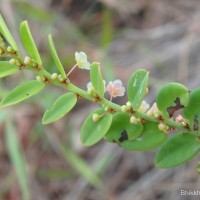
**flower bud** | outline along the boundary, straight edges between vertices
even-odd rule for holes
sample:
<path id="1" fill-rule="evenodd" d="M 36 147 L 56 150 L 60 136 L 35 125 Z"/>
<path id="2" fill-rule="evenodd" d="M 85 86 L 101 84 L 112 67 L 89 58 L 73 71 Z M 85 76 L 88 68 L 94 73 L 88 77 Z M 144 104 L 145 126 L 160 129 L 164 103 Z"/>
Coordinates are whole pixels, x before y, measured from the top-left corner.
<path id="1" fill-rule="evenodd" d="M 63 80 L 64 82 L 64 77 L 60 74 L 58 76 L 58 80 L 62 82 Z"/>
<path id="2" fill-rule="evenodd" d="M 30 57 L 26 56 L 24 60 L 24 64 L 27 65 L 29 65 L 31 62 L 32 61 Z"/>
<path id="3" fill-rule="evenodd" d="M 15 50 L 10 46 L 8 46 L 7 48 L 7 52 L 11 53 Z"/>
<path id="4" fill-rule="evenodd" d="M 89 88 L 88 87 L 87 92 L 88 94 L 93 95 L 95 90 L 94 89 L 93 87 Z"/>
<path id="5" fill-rule="evenodd" d="M 129 100 L 126 104 L 126 106 L 131 107 L 131 104 Z"/>
<path id="6" fill-rule="evenodd" d="M 57 73 L 53 73 L 51 76 L 51 79 L 54 80 L 58 78 L 58 74 Z"/>
<path id="7" fill-rule="evenodd" d="M 36 78 L 37 81 L 42 82 L 44 81 L 43 77 L 42 77 L 39 75 L 37 75 Z"/>
<path id="8" fill-rule="evenodd" d="M 92 115 L 92 118 L 94 122 L 98 121 L 100 117 L 100 115 L 96 113 Z"/>
<path id="9" fill-rule="evenodd" d="M 130 102 L 129 101 L 126 103 L 126 107 L 127 111 L 131 110 L 132 106 Z"/>
<path id="10" fill-rule="evenodd" d="M 167 124 L 160 123 L 158 126 L 159 130 L 160 130 L 166 133 L 170 130 L 169 126 L 165 125 Z"/>
<path id="11" fill-rule="evenodd" d="M 136 116 L 131 116 L 130 121 L 131 124 L 138 124 L 140 121 L 141 120 L 135 117 Z"/>
<path id="12" fill-rule="evenodd" d="M 143 100 L 141 104 L 139 109 L 137 110 L 140 112 L 145 112 L 149 109 L 150 105 L 145 101 Z"/>
<path id="13" fill-rule="evenodd" d="M 109 107 L 106 107 L 104 109 L 107 113 L 109 109 Z"/>
<path id="14" fill-rule="evenodd" d="M 179 123 L 182 122 L 183 122 L 184 119 L 182 115 L 179 114 L 176 118 L 175 121 Z"/>
<path id="15" fill-rule="evenodd" d="M 14 59 L 12 58 L 9 62 L 11 63 L 9 64 L 15 65 L 16 63 L 16 59 Z"/>
<path id="16" fill-rule="evenodd" d="M 126 112 L 127 110 L 127 109 L 126 105 L 122 105 L 121 110 L 122 112 Z"/>

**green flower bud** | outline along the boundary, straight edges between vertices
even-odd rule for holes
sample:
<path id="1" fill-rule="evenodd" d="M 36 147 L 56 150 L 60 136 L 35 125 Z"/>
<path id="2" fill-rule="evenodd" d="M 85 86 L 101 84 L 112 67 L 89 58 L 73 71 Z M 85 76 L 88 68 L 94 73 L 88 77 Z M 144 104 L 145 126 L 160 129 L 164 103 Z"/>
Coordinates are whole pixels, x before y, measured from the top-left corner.
<path id="1" fill-rule="evenodd" d="M 122 105 L 121 110 L 122 112 L 126 112 L 127 110 L 127 109 L 126 105 Z"/>
<path id="2" fill-rule="evenodd" d="M 37 81 L 42 82 L 44 81 L 43 77 L 42 77 L 39 75 L 37 75 L 36 78 Z"/>
<path id="3" fill-rule="evenodd" d="M 92 118 L 94 122 L 98 121 L 100 117 L 100 115 L 96 113 L 92 115 Z"/>
<path id="4" fill-rule="evenodd" d="M 15 50 L 10 46 L 8 46 L 7 48 L 7 52 L 11 53 Z"/>
<path id="5" fill-rule="evenodd" d="M 31 62 L 32 61 L 30 57 L 26 56 L 24 60 L 24 64 L 27 65 L 29 65 Z"/>
<path id="6" fill-rule="evenodd" d="M 10 61 L 9 60 L 10 64 L 16 65 L 16 59 L 13 59 L 13 57 Z"/>
<path id="7" fill-rule="evenodd" d="M 53 73 L 51 76 L 52 77 L 50 78 L 54 80 L 58 78 L 58 74 L 57 73 Z"/>

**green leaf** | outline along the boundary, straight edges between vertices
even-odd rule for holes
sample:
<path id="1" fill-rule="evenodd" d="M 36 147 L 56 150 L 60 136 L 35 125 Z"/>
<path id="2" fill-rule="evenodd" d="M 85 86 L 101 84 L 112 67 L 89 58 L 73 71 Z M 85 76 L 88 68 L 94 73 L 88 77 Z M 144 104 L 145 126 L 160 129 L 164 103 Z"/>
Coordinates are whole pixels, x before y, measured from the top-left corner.
<path id="1" fill-rule="evenodd" d="M 42 121 L 43 124 L 48 124 L 53 122 L 61 118 L 71 110 L 75 105 L 77 101 L 77 97 L 71 92 L 68 93 L 63 95 L 56 99 L 51 108 L 47 110 L 44 114 Z"/>
<path id="2" fill-rule="evenodd" d="M 18 67 L 15 65 L 10 64 L 10 62 L 8 61 L 1 61 L 0 64 L 0 78 L 13 74 L 17 72 L 18 70 L 19 72 L 19 67 Z"/>
<path id="3" fill-rule="evenodd" d="M 0 107 L 4 107 L 12 105 L 20 102 L 40 92 L 45 86 L 45 84 L 36 80 L 32 80 L 32 81 L 27 82 L 20 85 L 15 88 L 8 93 L 6 97 L 3 98 L 0 104 Z"/>
<path id="4" fill-rule="evenodd" d="M 198 88 L 196 89 L 190 93 L 190 98 L 189 103 L 187 107 L 183 109 L 183 113 L 184 115 L 189 121 L 190 128 L 195 131 L 197 131 L 199 130 L 200 114 L 200 88 Z"/>
<path id="5" fill-rule="evenodd" d="M 3 36 L 13 48 L 17 51 L 18 51 L 18 47 L 15 41 L 8 28 L 1 14 L 0 17 L 0 32 Z"/>
<path id="6" fill-rule="evenodd" d="M 12 124 L 8 122 L 7 124 L 6 131 L 6 140 L 9 156 L 14 167 L 16 172 L 18 181 L 22 192 L 23 198 L 23 200 L 29 200 L 30 198 L 28 184 L 28 178 L 27 174 L 26 165 L 18 140 L 18 139 L 13 126 Z"/>
<path id="7" fill-rule="evenodd" d="M 50 34 L 48 37 L 50 50 L 51 52 L 51 54 L 56 65 L 58 70 L 59 70 L 60 74 L 65 78 L 66 78 L 66 74 L 64 69 L 58 56 L 56 51 L 52 36 Z"/>
<path id="8" fill-rule="evenodd" d="M 142 134 L 141 137 L 137 138 L 136 140 L 130 141 L 125 141 L 120 144 L 121 147 L 127 149 L 127 150 L 144 151 L 150 150 L 155 148 L 159 146 L 166 140 L 167 136 L 167 134 L 158 129 L 158 123 L 152 122 L 148 122 L 143 124 L 144 125 L 144 129 Z"/>
<path id="9" fill-rule="evenodd" d="M 179 83 L 173 82 L 167 84 L 161 88 L 157 96 L 156 102 L 157 104 L 158 109 L 160 110 L 165 118 L 170 118 L 173 116 L 174 112 L 188 105 L 189 101 L 189 92 L 187 88 L 183 85 Z"/>
<path id="10" fill-rule="evenodd" d="M 148 84 L 148 74 L 150 73 L 143 69 L 139 69 L 134 73 L 133 74 L 130 79 L 128 83 L 128 98 L 132 105 L 133 109 L 134 110 L 138 110 L 141 104 L 143 99 L 146 94 L 146 92 Z"/>
<path id="11" fill-rule="evenodd" d="M 181 134 L 177 134 L 172 137 L 163 144 L 160 149 L 157 153 L 155 159 L 155 165 L 160 168 L 170 168 L 175 167 L 184 163 L 192 159 L 200 150 L 200 143 L 195 135 L 193 135 L 189 133 L 185 133 Z"/>
<path id="12" fill-rule="evenodd" d="M 90 75 L 91 82 L 94 88 L 99 96 L 102 97 L 104 96 L 104 85 L 101 72 L 100 69 L 100 64 L 96 62 L 95 62 L 91 64 Z"/>
<path id="13" fill-rule="evenodd" d="M 81 139 L 82 143 L 86 146 L 90 146 L 96 143 L 103 138 L 109 129 L 111 125 L 112 121 L 112 114 L 108 113 L 105 113 L 105 110 L 101 108 L 100 108 L 91 113 L 87 118 L 84 123 L 81 129 Z M 98 121 L 94 122 L 92 117 L 94 113 L 101 115 L 103 115 Z"/>
<path id="14" fill-rule="evenodd" d="M 126 113 L 117 113 L 113 115 L 113 118 L 112 123 L 106 135 L 105 134 L 105 139 L 109 141 L 109 142 L 120 143 L 126 140 L 133 140 L 137 138 L 137 137 L 141 135 L 143 129 L 143 125 L 141 124 L 131 124 L 130 121 L 130 116 Z"/>
<path id="15" fill-rule="evenodd" d="M 42 65 L 42 61 L 41 60 L 40 55 L 37 48 L 32 36 L 29 28 L 28 23 L 29 22 L 25 21 L 21 23 L 20 30 L 21 39 L 24 46 L 29 56 L 37 62 L 37 64 Z"/>

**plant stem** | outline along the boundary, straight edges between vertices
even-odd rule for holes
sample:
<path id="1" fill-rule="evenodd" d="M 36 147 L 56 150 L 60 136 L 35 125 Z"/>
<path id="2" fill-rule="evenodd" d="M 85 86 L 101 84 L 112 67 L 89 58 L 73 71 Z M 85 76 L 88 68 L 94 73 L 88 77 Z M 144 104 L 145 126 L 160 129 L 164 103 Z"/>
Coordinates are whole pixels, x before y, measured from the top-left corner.
<path id="1" fill-rule="evenodd" d="M 63 82 L 59 81 L 58 79 L 54 80 L 51 79 L 51 74 L 48 72 L 41 66 L 38 68 L 31 67 L 27 66 L 21 68 L 23 69 L 27 69 L 34 72 L 39 75 L 43 77 L 45 77 L 47 83 L 61 87 L 67 90 L 72 92 L 78 96 L 89 100 L 91 101 L 95 101 L 96 102 L 112 109 L 116 112 L 122 112 L 121 110 L 121 106 L 110 101 L 104 98 L 97 98 L 94 96 L 89 94 L 84 90 L 78 87 L 71 83 L 70 82 L 68 79 Z M 186 130 L 187 130 L 183 125 L 179 123 L 169 119 L 170 120 L 165 120 L 165 121 L 153 118 L 145 113 L 134 111 L 134 114 L 135 116 L 145 120 L 160 123 L 164 123 L 169 126 L 175 128 Z M 19 59 L 20 62 L 22 62 L 22 58 L 18 55 L 13 55 L 13 58 L 18 59 Z M 72 67 L 72 69 L 68 72 L 67 76 L 69 76 L 72 71 L 77 67 L 77 64 Z M 132 114 L 128 112 L 129 111 L 126 111 L 130 114 Z"/>
<path id="2" fill-rule="evenodd" d="M 71 73 L 71 72 L 79 65 L 75 64 L 67 74 L 67 78 Z"/>

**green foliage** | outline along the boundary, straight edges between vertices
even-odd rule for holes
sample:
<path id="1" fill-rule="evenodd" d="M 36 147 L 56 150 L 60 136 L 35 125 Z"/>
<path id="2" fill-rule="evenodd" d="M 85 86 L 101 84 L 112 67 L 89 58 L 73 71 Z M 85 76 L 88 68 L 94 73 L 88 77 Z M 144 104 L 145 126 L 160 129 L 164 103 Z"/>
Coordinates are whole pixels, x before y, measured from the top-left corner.
<path id="1" fill-rule="evenodd" d="M 61 118 L 71 110 L 75 105 L 77 101 L 77 97 L 71 92 L 68 93 L 63 95 L 56 99 L 53 104 L 51 108 L 47 110 L 44 114 L 42 121 L 43 124 L 48 124 L 52 122 L 56 121 Z"/>
<path id="2" fill-rule="evenodd" d="M 42 63 L 42 59 L 41 61 L 40 55 L 34 41 L 28 25 L 28 23 L 29 22 L 25 21 L 21 23 L 20 30 L 21 39 L 26 51 L 27 51 L 28 55 L 38 63 L 38 65 L 41 65 Z"/>
<path id="3" fill-rule="evenodd" d="M 152 122 L 146 122 L 148 123 L 144 123 L 144 128 L 143 132 L 141 136 L 135 140 L 131 141 L 125 141 L 120 144 L 121 147 L 126 149 L 128 150 L 143 151 L 147 151 L 155 148 L 159 146 L 166 140 L 167 136 L 167 134 L 162 131 L 158 129 L 158 123 Z"/>
<path id="4" fill-rule="evenodd" d="M 88 116 L 83 125 L 81 129 L 81 135 L 80 135 L 82 143 L 86 146 L 90 146 L 93 145 L 103 138 L 106 134 L 110 127 L 112 122 L 112 115 L 109 113 L 105 113 L 105 111 L 101 108 L 94 111 Z M 97 114 L 100 115 L 100 118 L 96 121 L 93 120 L 93 114 Z"/>
<path id="5" fill-rule="evenodd" d="M 101 97 L 104 95 L 104 85 L 101 72 L 100 69 L 100 64 L 95 62 L 96 63 L 93 63 L 91 64 L 90 77 L 92 84 L 98 95 Z"/>
<path id="6" fill-rule="evenodd" d="M 159 109 L 162 113 L 165 118 L 170 118 L 173 116 L 174 112 L 188 105 L 189 101 L 189 92 L 187 88 L 183 85 L 179 83 L 173 82 L 167 84 L 161 88 L 157 96 L 156 102 Z"/>
<path id="7" fill-rule="evenodd" d="M 6 134 L 6 140 L 9 156 L 12 163 L 15 169 L 18 179 L 20 187 L 22 192 L 23 198 L 23 200 L 29 200 L 30 198 L 28 184 L 28 180 L 26 166 L 25 162 L 19 142 L 14 129 L 13 125 L 9 122 L 7 123 Z"/>
<path id="8" fill-rule="evenodd" d="M 148 74 L 149 74 L 146 70 L 140 69 L 133 73 L 133 74 L 130 79 L 128 83 L 128 97 L 130 102 L 131 102 L 133 109 L 134 110 L 138 110 L 143 100 L 145 95 L 146 95 L 148 82 Z"/>
<path id="9" fill-rule="evenodd" d="M 17 51 L 18 49 L 18 47 L 15 41 L 8 28 L 2 16 L 0 14 L 0 32 L 10 45 Z"/>
<path id="10" fill-rule="evenodd" d="M 57 67 L 57 68 L 62 76 L 65 78 L 66 78 L 66 74 L 61 62 L 57 54 L 53 40 L 52 36 L 50 34 L 48 37 L 50 50 L 51 52 L 51 54 Z"/>
<path id="11" fill-rule="evenodd" d="M 87 59 L 87 55 L 83 52 L 76 52 L 75 57 L 76 63 L 72 69 L 68 74 L 70 74 L 77 65 L 81 69 L 90 70 L 90 80 L 94 89 L 86 91 L 72 84 L 66 74 L 56 51 L 51 34 L 48 38 L 51 54 L 58 70 L 60 74 L 55 73 L 51 74 L 43 67 L 41 58 L 26 21 L 22 22 L 20 32 L 23 45 L 30 57 L 27 57 L 23 60 L 15 42 L 2 17 L 0 15 L 0 32 L 11 46 L 6 49 L 4 44 L 1 40 L 0 56 L 11 59 L 11 61 L 0 61 L 0 78 L 16 73 L 20 69 L 27 69 L 37 74 L 37 80 L 33 80 L 22 84 L 11 90 L 1 101 L 0 106 L 5 107 L 18 103 L 38 93 L 48 84 L 57 86 L 69 91 L 57 98 L 49 109 L 45 112 L 42 120 L 43 124 L 48 124 L 59 119 L 69 112 L 76 105 L 78 98 L 84 98 L 102 105 L 102 107 L 95 110 L 87 117 L 82 127 L 80 136 L 82 143 L 86 146 L 90 146 L 95 144 L 103 138 L 108 141 L 116 143 L 121 147 L 128 150 L 141 151 L 147 151 L 161 146 L 160 150 L 156 153 L 155 163 L 157 167 L 164 168 L 174 167 L 182 164 L 190 160 L 199 152 L 200 146 L 199 138 L 200 102 L 200 87 L 189 94 L 188 89 L 183 85 L 179 83 L 169 83 L 162 87 L 158 93 L 156 103 L 147 112 L 145 108 L 145 103 L 142 103 L 148 90 L 148 77 L 149 73 L 144 69 L 140 69 L 133 73 L 128 83 L 127 94 L 128 92 L 128 101 L 122 106 L 112 102 L 112 97 L 117 97 L 122 96 L 125 90 L 120 80 L 113 81 L 109 82 L 107 89 L 111 97 L 109 101 L 104 95 L 106 87 L 102 77 L 99 63 L 93 62 L 91 66 Z M 20 182 L 24 197 L 28 199 L 28 190 L 24 184 L 27 183 L 24 162 L 20 150 L 18 150 L 18 144 L 11 125 L 8 125 L 7 130 L 8 130 L 7 141 L 11 159 L 15 166 L 18 174 L 18 178 Z M 92 171 L 83 160 L 72 151 L 63 145 L 61 145 L 60 149 L 64 156 L 79 173 L 89 181 L 92 185 L 97 186 L 102 185 L 98 177 Z M 174 119 L 172 117 L 177 110 L 183 109 L 184 116 Z M 173 130 L 175 135 L 167 140 L 167 132 Z M 106 39 L 105 46 L 109 40 Z"/>
<path id="12" fill-rule="evenodd" d="M 196 89 L 190 93 L 190 98 L 189 103 L 187 107 L 183 109 L 184 116 L 188 119 L 189 123 L 191 129 L 195 131 L 199 131 L 200 114 L 200 88 L 198 88 Z"/>
<path id="13" fill-rule="evenodd" d="M 155 159 L 155 164 L 157 167 L 164 168 L 170 168 L 175 167 L 184 163 L 192 159 L 200 150 L 200 143 L 197 137 L 197 136 L 188 133 L 185 133 L 181 134 L 177 134 L 170 138 L 167 142 L 162 145 L 160 149 L 157 153 Z"/>
<path id="14" fill-rule="evenodd" d="M 37 80 L 34 80 L 27 82 L 20 85 L 15 88 L 8 93 L 2 100 L 0 104 L 0 107 L 4 107 L 12 105 L 20 102 L 28 98 L 29 98 L 34 95 L 41 91 L 45 86 L 45 84 L 41 82 L 35 81 Z"/>
<path id="15" fill-rule="evenodd" d="M 5 77 L 12 74 L 17 73 L 15 72 L 19 71 L 19 67 L 18 67 L 15 65 L 10 64 L 10 62 L 6 61 L 1 61 L 0 64 L 0 78 Z"/>
<path id="16" fill-rule="evenodd" d="M 126 113 L 117 113 L 113 115 L 113 118 L 112 123 L 105 137 L 106 140 L 110 142 L 119 143 L 123 142 L 125 140 L 133 140 L 140 136 L 143 130 L 143 125 L 141 124 L 131 124 L 130 121 L 130 116 Z"/>

